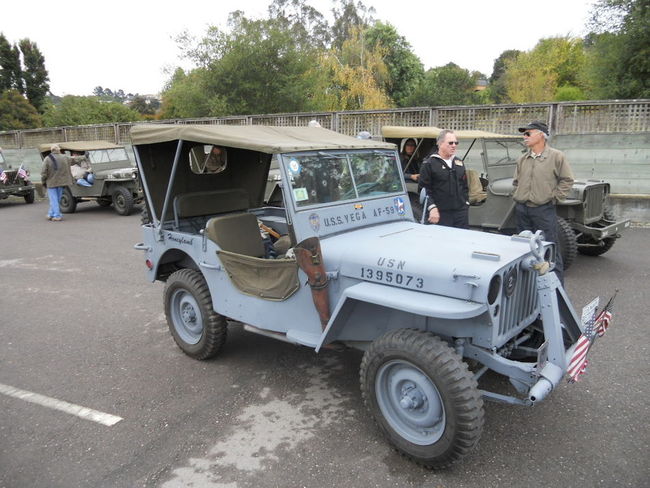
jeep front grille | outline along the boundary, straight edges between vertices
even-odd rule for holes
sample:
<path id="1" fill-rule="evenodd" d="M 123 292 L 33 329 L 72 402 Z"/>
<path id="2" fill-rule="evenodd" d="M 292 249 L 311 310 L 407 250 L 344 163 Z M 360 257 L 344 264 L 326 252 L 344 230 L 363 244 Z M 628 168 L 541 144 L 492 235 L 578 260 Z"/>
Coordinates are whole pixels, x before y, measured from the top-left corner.
<path id="1" fill-rule="evenodd" d="M 586 194 L 584 200 L 585 221 L 588 222 L 595 220 L 599 220 L 603 213 L 604 193 L 605 185 L 596 185 L 585 189 Z"/>
<path id="2" fill-rule="evenodd" d="M 499 323 L 499 341 L 504 341 L 508 339 L 518 331 L 530 324 L 535 318 L 538 312 L 538 300 L 536 276 L 536 272 L 532 272 L 521 267 L 519 262 L 504 270 L 503 277 L 514 271 L 517 271 L 517 279 L 514 291 L 509 297 L 504 289 L 502 293 L 500 318 Z"/>

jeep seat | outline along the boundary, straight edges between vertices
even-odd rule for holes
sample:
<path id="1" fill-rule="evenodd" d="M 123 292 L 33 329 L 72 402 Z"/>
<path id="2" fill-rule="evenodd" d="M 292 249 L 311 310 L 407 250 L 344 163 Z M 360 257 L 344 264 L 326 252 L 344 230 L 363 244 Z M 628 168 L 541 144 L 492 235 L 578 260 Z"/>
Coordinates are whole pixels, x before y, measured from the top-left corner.
<path id="1" fill-rule="evenodd" d="M 265 249 L 262 240 L 256 216 L 250 213 L 236 213 L 213 217 L 207 222 L 205 232 L 208 238 L 217 244 L 222 250 L 244 255 L 261 258 L 265 258 Z"/>

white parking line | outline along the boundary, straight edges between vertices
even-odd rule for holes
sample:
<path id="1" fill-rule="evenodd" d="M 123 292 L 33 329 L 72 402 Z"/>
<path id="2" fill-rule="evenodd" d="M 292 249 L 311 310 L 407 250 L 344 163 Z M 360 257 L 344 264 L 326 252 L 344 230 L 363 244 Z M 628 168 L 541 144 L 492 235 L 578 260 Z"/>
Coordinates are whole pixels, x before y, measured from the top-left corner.
<path id="1" fill-rule="evenodd" d="M 114 425 L 124 419 L 120 417 L 109 414 L 42 395 L 16 388 L 0 383 L 0 393 L 16 398 L 57 410 L 108 426 Z"/>

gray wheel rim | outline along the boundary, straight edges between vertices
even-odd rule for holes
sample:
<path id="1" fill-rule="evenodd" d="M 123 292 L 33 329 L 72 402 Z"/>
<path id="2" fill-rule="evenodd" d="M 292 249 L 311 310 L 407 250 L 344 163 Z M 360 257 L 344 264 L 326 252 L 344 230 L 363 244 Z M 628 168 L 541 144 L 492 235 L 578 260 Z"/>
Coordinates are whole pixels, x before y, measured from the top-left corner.
<path id="1" fill-rule="evenodd" d="M 438 441 L 444 432 L 446 421 L 444 406 L 438 390 L 428 376 L 410 362 L 402 360 L 393 360 L 381 366 L 378 372 L 375 383 L 376 396 L 379 407 L 385 419 L 400 436 L 412 443 L 419 445 L 431 445 Z"/>
<path id="2" fill-rule="evenodd" d="M 125 207 L 125 199 L 123 195 L 122 194 L 118 194 L 115 198 L 114 204 L 121 209 L 124 209 Z"/>
<path id="3" fill-rule="evenodd" d="M 192 295 L 185 290 L 177 290 L 172 294 L 171 305 L 171 316 L 174 327 L 181 339 L 188 344 L 197 344 L 201 338 L 203 333 L 203 318 L 198 303 Z"/>

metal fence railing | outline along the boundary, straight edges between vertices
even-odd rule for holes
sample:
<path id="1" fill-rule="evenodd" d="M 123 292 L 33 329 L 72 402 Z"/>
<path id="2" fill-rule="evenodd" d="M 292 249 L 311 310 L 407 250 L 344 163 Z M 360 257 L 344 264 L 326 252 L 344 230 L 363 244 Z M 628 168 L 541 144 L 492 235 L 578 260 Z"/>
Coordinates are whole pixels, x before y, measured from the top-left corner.
<path id="1" fill-rule="evenodd" d="M 418 126 L 434 126 L 458 130 L 467 129 L 479 129 L 506 134 L 516 133 L 518 127 L 533 120 L 547 121 L 554 135 L 600 133 L 637 133 L 650 131 L 650 99 L 638 100 L 621 100 L 547 103 L 519 105 L 498 105 L 423 107 L 377 110 L 255 115 L 165 120 L 148 123 L 256 125 L 303 126 L 316 119 L 322 126 L 344 134 L 355 135 L 362 131 L 368 131 L 375 137 L 380 137 L 382 125 Z M 31 148 L 43 143 L 84 140 L 106 140 L 120 144 L 129 144 L 131 123 L 116 123 L 0 132 L 0 147 L 11 149 Z"/>

